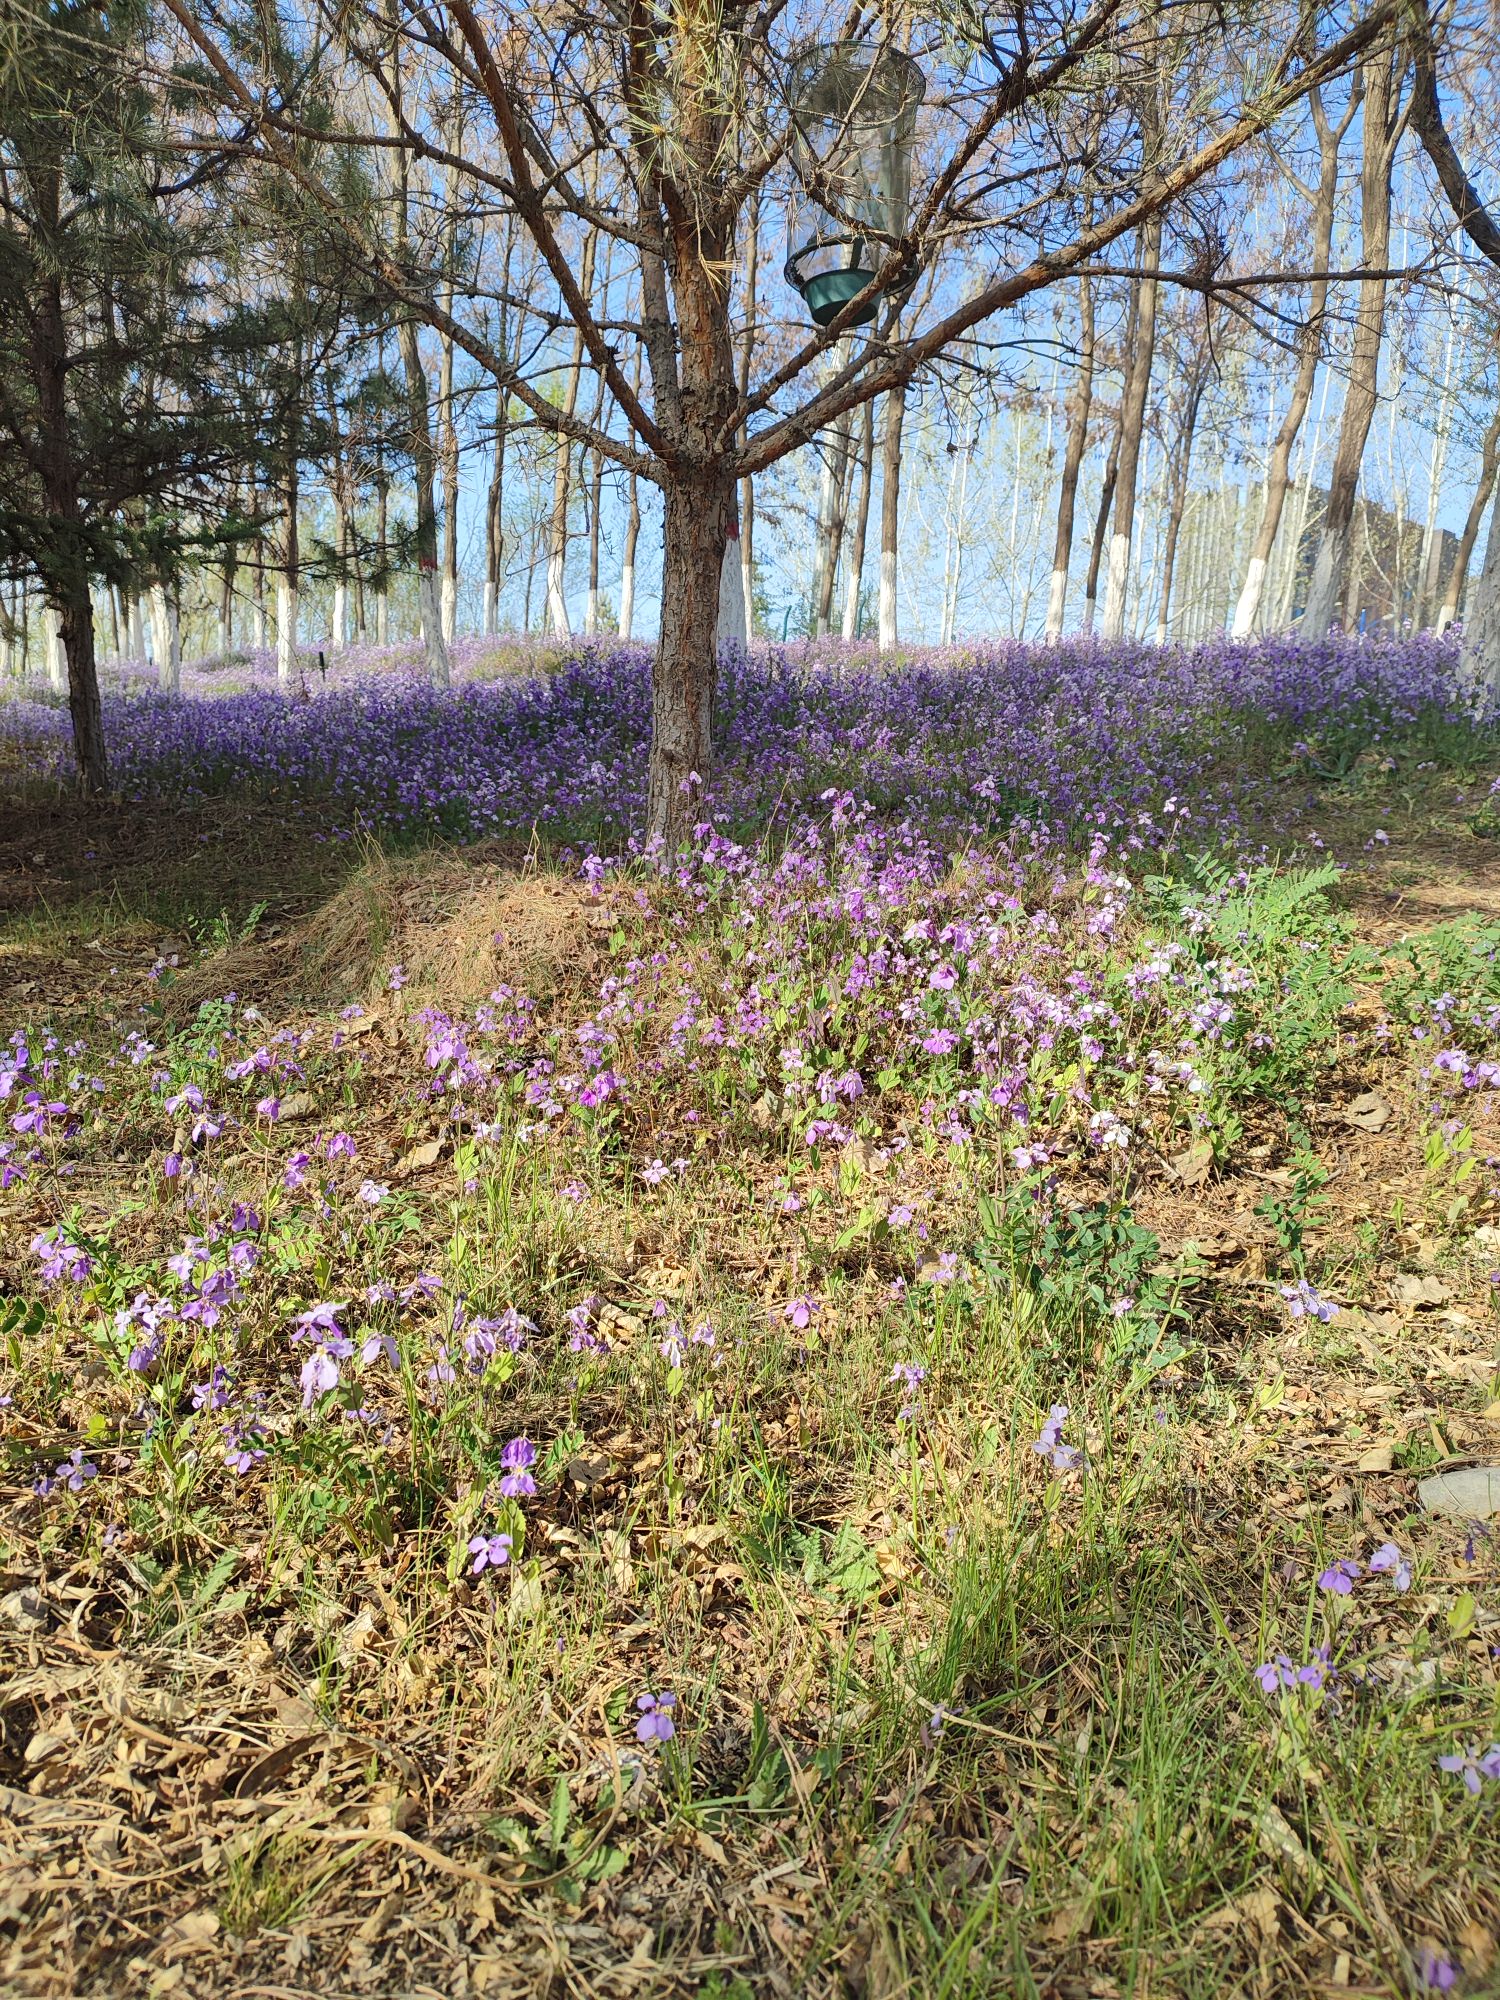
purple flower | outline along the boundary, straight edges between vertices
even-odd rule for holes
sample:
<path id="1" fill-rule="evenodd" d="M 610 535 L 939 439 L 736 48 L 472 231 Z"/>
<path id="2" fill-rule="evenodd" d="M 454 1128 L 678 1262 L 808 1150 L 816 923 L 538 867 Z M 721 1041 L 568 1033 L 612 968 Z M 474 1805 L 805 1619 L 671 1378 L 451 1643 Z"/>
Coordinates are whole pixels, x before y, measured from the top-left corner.
<path id="1" fill-rule="evenodd" d="M 1453 1989 L 1458 1979 L 1458 1971 L 1446 1957 L 1428 1949 L 1423 1951 L 1419 1964 L 1419 1968 L 1424 1985 L 1433 1990 L 1446 1993 Z"/>
<path id="2" fill-rule="evenodd" d="M 534 1447 L 526 1437 L 520 1436 L 510 1440 L 501 1453 L 501 1464 L 506 1474 L 500 1482 L 499 1491 L 502 1497 L 515 1499 L 534 1496 L 538 1489 L 530 1468 L 535 1464 L 537 1455 Z"/>
<path id="3" fill-rule="evenodd" d="M 1061 1433 L 1069 1415 L 1068 1405 L 1054 1404 L 1039 1436 L 1032 1444 L 1032 1450 L 1041 1456 L 1050 1456 L 1053 1469 L 1058 1472 L 1072 1471 L 1080 1463 L 1082 1454 L 1079 1448 L 1061 1442 Z"/>
<path id="4" fill-rule="evenodd" d="M 1318 1587 L 1325 1592 L 1341 1596 L 1349 1596 L 1362 1572 L 1362 1565 L 1350 1559 L 1337 1559 L 1318 1576 Z"/>
<path id="5" fill-rule="evenodd" d="M 1326 1324 L 1337 1315 L 1339 1308 L 1335 1303 L 1322 1297 L 1305 1277 L 1292 1284 L 1280 1286 L 1280 1293 L 1287 1304 L 1290 1316 L 1295 1319 L 1311 1315 Z"/>
<path id="6" fill-rule="evenodd" d="M 1473 1795 L 1478 1796 L 1485 1782 L 1500 1779 L 1500 1742 L 1491 1745 L 1488 1751 L 1482 1754 L 1472 1749 L 1439 1757 L 1439 1767 L 1446 1772 L 1462 1775 L 1466 1789 Z"/>
<path id="7" fill-rule="evenodd" d="M 300 1373 L 303 1407 L 310 1408 L 319 1396 L 336 1388 L 342 1378 L 336 1361 L 327 1348 L 320 1346 L 313 1349 L 304 1362 Z"/>
<path id="8" fill-rule="evenodd" d="M 356 1157 L 357 1147 L 353 1137 L 345 1132 L 338 1132 L 330 1137 L 326 1146 L 326 1156 L 330 1162 L 342 1159 L 352 1159 Z"/>
<path id="9" fill-rule="evenodd" d="M 664 1743 L 673 1739 L 676 1733 L 673 1715 L 678 1704 L 676 1695 L 667 1691 L 658 1695 L 647 1692 L 637 1696 L 636 1707 L 639 1712 L 636 1728 L 637 1739 L 643 1744 L 658 1742 Z"/>
<path id="10" fill-rule="evenodd" d="M 85 1484 L 98 1477 L 98 1466 L 84 1459 L 81 1448 L 76 1447 L 70 1456 L 55 1467 L 51 1483 L 52 1488 L 60 1486 L 76 1494 L 82 1491 Z"/>
<path id="11" fill-rule="evenodd" d="M 1409 1561 L 1402 1557 L 1397 1545 L 1387 1541 L 1371 1557 L 1368 1564 L 1370 1574 L 1389 1574 L 1394 1588 L 1400 1593 L 1409 1589 L 1412 1581 L 1412 1569 Z"/>
<path id="12" fill-rule="evenodd" d="M 372 1206 L 377 1205 L 389 1195 L 389 1186 L 366 1178 L 357 1190 L 357 1199 Z"/>
<path id="13" fill-rule="evenodd" d="M 229 1426 L 223 1434 L 225 1460 L 230 1469 L 242 1477 L 266 1460 L 267 1454 L 262 1441 L 262 1435 L 254 1425 L 245 1427 Z"/>
<path id="14" fill-rule="evenodd" d="M 389 1333 L 371 1332 L 362 1343 L 360 1357 L 362 1365 L 367 1367 L 383 1357 L 393 1369 L 400 1370 L 400 1355 L 393 1337 Z"/>
<path id="15" fill-rule="evenodd" d="M 821 1304 L 813 1298 L 805 1296 L 790 1300 L 783 1309 L 783 1316 L 795 1329 L 804 1330 L 810 1327 L 814 1318 L 821 1310 Z"/>
<path id="16" fill-rule="evenodd" d="M 510 1561 L 514 1545 L 513 1538 L 508 1532 L 491 1535 L 477 1534 L 468 1541 L 468 1550 L 474 1559 L 471 1565 L 471 1574 L 479 1575 L 488 1567 L 499 1569 Z"/>

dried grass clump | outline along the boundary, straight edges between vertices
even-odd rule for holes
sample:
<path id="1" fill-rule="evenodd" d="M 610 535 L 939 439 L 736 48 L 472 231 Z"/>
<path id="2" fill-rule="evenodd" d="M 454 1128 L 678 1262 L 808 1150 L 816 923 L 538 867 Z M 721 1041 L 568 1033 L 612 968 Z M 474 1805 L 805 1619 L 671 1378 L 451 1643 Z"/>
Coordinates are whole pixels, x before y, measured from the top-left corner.
<path id="1" fill-rule="evenodd" d="M 330 1007 L 371 999 L 386 986 L 393 966 L 404 968 L 408 995 L 448 1008 L 471 1004 L 505 983 L 543 1002 L 593 968 L 597 933 L 612 921 L 579 883 L 473 849 L 393 859 L 376 853 L 325 905 L 276 936 L 251 936 L 180 974 L 165 997 L 172 1018 L 188 1019 L 202 1003 L 231 992 L 270 1011 L 299 1003 Z"/>

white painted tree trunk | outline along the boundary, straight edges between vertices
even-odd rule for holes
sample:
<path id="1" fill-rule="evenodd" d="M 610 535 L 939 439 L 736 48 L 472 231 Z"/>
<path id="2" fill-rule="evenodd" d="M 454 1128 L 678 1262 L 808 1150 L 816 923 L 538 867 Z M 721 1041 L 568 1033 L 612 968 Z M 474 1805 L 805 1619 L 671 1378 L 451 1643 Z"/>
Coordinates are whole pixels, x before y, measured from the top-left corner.
<path id="1" fill-rule="evenodd" d="M 456 606 L 457 586 L 456 579 L 445 572 L 441 578 L 439 623 L 441 636 L 445 646 L 451 646 L 456 634 Z"/>
<path id="2" fill-rule="evenodd" d="M 341 578 L 335 581 L 333 594 L 332 617 L 330 636 L 330 649 L 335 652 L 342 651 L 347 643 L 348 621 L 348 584 Z"/>
<path id="3" fill-rule="evenodd" d="M 451 686 L 451 661 L 443 631 L 438 578 L 434 570 L 422 567 L 418 573 L 420 620 L 427 677 L 434 685 L 445 688 Z"/>
<path id="4" fill-rule="evenodd" d="M 628 640 L 632 636 L 635 587 L 635 564 L 632 556 L 622 565 L 620 606 L 618 624 L 619 638 Z"/>
<path id="5" fill-rule="evenodd" d="M 49 603 L 43 607 L 44 659 L 49 686 L 56 693 L 66 692 L 68 683 L 66 658 L 62 641 L 60 616 Z"/>
<path id="6" fill-rule="evenodd" d="M 1255 629 L 1269 565 L 1263 557 L 1252 556 L 1247 566 L 1246 577 L 1236 604 L 1231 626 L 1231 637 L 1243 638 L 1251 635 Z"/>
<path id="7" fill-rule="evenodd" d="M 296 632 L 298 609 L 298 592 L 284 573 L 278 576 L 276 599 L 276 653 L 278 682 L 283 689 L 289 688 L 295 670 L 297 653 Z"/>
<path id="8" fill-rule="evenodd" d="M 898 642 L 898 555 L 896 549 L 883 546 L 880 553 L 879 594 L 878 599 L 878 644 L 882 655 L 893 651 Z"/>
<path id="9" fill-rule="evenodd" d="M 739 535 L 735 533 L 727 537 L 722 561 L 717 631 L 717 643 L 721 647 L 728 642 L 743 648 L 747 644 L 748 628 Z"/>
<path id="10" fill-rule="evenodd" d="M 567 640 L 571 635 L 571 621 L 565 594 L 565 544 L 554 538 L 549 549 L 547 565 L 547 633 L 554 639 Z"/>
<path id="11" fill-rule="evenodd" d="M 174 593 L 169 593 L 163 584 L 155 583 L 150 590 L 150 610 L 158 685 L 175 693 L 181 690 L 181 654 L 179 617 Z"/>

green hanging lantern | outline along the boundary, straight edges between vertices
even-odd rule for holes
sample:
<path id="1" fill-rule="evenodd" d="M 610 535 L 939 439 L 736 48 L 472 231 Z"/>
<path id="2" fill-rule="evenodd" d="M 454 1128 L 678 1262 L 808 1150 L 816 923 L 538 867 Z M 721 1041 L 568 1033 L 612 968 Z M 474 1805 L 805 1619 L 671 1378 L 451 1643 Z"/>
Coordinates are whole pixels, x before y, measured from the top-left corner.
<path id="1" fill-rule="evenodd" d="M 873 280 L 886 248 L 905 233 L 909 198 L 911 153 L 917 112 L 926 90 L 919 65 L 899 50 L 848 45 L 811 46 L 794 59 L 787 86 L 793 153 L 802 186 L 790 207 L 785 278 L 802 296 L 815 323 L 826 325 Z M 877 300 L 873 296 L 849 323 L 864 325 L 875 317 Z"/>

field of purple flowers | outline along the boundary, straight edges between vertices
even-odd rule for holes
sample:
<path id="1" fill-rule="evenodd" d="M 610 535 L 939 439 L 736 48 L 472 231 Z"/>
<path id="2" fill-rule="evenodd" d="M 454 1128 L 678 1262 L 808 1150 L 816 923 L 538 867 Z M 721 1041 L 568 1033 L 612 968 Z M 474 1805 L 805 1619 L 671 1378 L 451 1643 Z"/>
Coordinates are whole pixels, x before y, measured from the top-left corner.
<path id="1" fill-rule="evenodd" d="M 1294 746 L 1316 767 L 1343 768 L 1363 747 L 1455 717 L 1455 644 L 1423 637 L 1407 641 L 1218 643 L 1180 650 L 1077 642 L 1052 648 L 1001 642 L 913 654 L 898 668 L 882 668 L 869 647 L 821 643 L 755 653 L 726 671 L 719 716 L 724 758 L 704 815 L 743 832 L 841 789 L 950 842 L 1027 813 L 1061 827 L 1094 812 L 1118 813 L 1175 800 L 1220 838 Z M 368 828 L 384 838 L 528 836 L 532 831 L 614 851 L 644 817 L 650 657 L 643 646 L 592 646 L 567 659 L 544 654 L 545 672 L 519 672 L 517 655 L 486 654 L 472 645 L 458 657 L 455 688 L 439 692 L 418 679 L 409 653 L 345 655 L 325 679 L 313 667 L 291 698 L 279 691 L 266 658 L 184 676 L 188 700 L 156 693 L 140 668 L 125 673 L 105 712 L 116 786 L 130 798 L 182 802 L 233 794 L 268 799 L 323 826 Z M 19 700 L 0 705 L 0 773 L 9 766 L 46 781 L 67 772 L 66 710 Z"/>
<path id="2" fill-rule="evenodd" d="M 665 875 L 630 851 L 644 776 L 645 656 L 617 649 L 436 694 L 393 672 L 308 691 L 111 697 L 116 774 L 141 811 L 266 794 L 309 830 L 378 832 L 387 842 L 311 920 L 221 926 L 216 955 L 31 916 L 0 935 L 0 1985 L 16 1993 L 989 1996 L 1492 1993 L 1500 1959 L 1500 1565 L 1483 1494 L 1458 1474 L 1500 1458 L 1500 936 L 1485 789 L 1493 754 L 1452 689 L 1452 651 L 1426 643 L 1149 650 L 987 648 L 887 669 L 840 653 L 757 657 L 731 672 L 698 849 Z M 1339 860 L 1256 858 L 1267 827 L 1359 824 L 1357 858 L 1407 850 L 1438 760 L 1460 772 L 1467 911 L 1361 900 Z M 0 730 L 30 788 L 63 761 L 55 711 L 11 703 Z M 530 839 L 552 858 L 501 865 L 422 837 Z"/>

